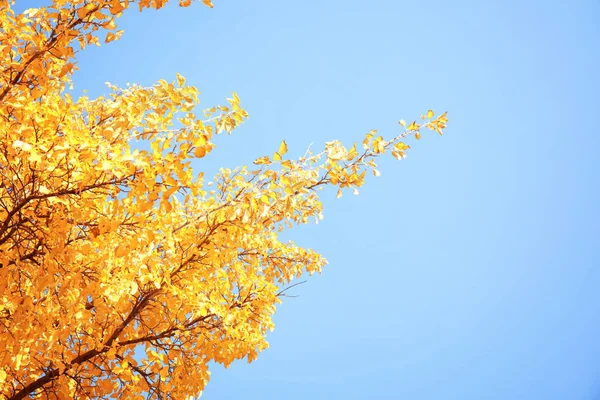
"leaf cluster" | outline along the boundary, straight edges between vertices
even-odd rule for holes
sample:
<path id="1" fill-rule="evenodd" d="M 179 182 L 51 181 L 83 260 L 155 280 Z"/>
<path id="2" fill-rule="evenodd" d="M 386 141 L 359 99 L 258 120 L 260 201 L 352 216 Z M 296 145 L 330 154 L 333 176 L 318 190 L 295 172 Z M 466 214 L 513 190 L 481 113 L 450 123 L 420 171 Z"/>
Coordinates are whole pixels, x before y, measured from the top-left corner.
<path id="1" fill-rule="evenodd" d="M 327 186 L 356 189 L 364 184 L 367 168 L 377 175 L 375 159 L 387 152 L 401 160 L 409 146 L 402 141 L 424 128 L 442 133 L 448 118 L 428 112 L 422 124 L 411 123 L 401 134 L 386 141 L 374 131 L 367 133 L 360 149 L 355 143 L 349 150 L 337 141 L 328 142 L 321 153 L 308 152 L 299 159 L 287 159 L 288 147 L 284 140 L 274 154 L 256 159 L 257 169 L 224 169 L 209 183 L 191 167 L 194 160 L 208 156 L 215 148 L 214 136 L 231 132 L 248 117 L 235 92 L 224 104 L 198 112 L 199 91 L 178 74 L 172 82 L 161 80 L 149 87 L 134 85 L 122 89 L 109 84 L 110 96 L 73 98 L 69 93 L 76 53 L 94 45 L 119 39 L 116 18 L 135 4 L 140 10 L 163 7 L 167 0 L 54 0 L 49 8 L 30 9 L 16 16 L 8 0 L 0 0 L 0 239 L 0 395 L 7 399 L 40 398 L 180 398 L 200 394 L 209 378 L 208 364 L 212 361 L 228 365 L 236 359 L 254 360 L 268 345 L 265 334 L 273 328 L 272 316 L 287 284 L 304 273 L 318 273 L 327 261 L 314 251 L 277 239 L 282 230 L 323 217 L 318 191 Z M 191 1 L 181 0 L 180 6 L 188 6 Z"/>

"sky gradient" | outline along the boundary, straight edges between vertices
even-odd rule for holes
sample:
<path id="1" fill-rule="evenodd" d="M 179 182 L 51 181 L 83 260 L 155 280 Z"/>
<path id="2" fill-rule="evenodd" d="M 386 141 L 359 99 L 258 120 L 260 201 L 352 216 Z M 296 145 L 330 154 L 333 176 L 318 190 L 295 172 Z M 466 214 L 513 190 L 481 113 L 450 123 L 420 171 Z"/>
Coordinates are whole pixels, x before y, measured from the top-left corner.
<path id="1" fill-rule="evenodd" d="M 600 30 L 598 1 L 365 1 L 216 1 L 214 10 L 198 4 L 184 10 L 172 5 L 160 11 L 127 12 L 119 24 L 125 33 L 120 41 L 81 52 L 74 85 L 94 96 L 107 92 L 104 81 L 123 86 L 128 82 L 150 85 L 159 79 L 174 80 L 177 71 L 202 91 L 202 106 L 213 106 L 236 90 L 251 118 L 231 135 L 217 138 L 217 149 L 196 167 L 210 175 L 220 167 L 235 167 L 274 152 L 283 138 L 288 142 L 290 156 L 302 155 L 311 142 L 316 150 L 333 138 L 350 144 L 375 127 L 387 138 L 399 133 L 398 119 L 412 120 L 429 109 L 449 112 L 450 122 L 444 137 L 425 133 L 400 163 L 389 156 L 380 162 L 381 177 L 368 179 L 359 196 L 348 193 L 336 200 L 334 190 L 324 192 L 325 218 L 321 223 L 288 231 L 284 236 L 322 253 L 330 261 L 323 273 L 291 291 L 300 297 L 285 300 L 275 315 L 276 330 L 269 335 L 271 346 L 251 366 L 239 361 L 226 370 L 216 365 L 202 399 L 323 399 L 600 400 L 600 191 L 597 120 L 600 115 Z M 19 9 L 48 2 L 16 0 Z"/>

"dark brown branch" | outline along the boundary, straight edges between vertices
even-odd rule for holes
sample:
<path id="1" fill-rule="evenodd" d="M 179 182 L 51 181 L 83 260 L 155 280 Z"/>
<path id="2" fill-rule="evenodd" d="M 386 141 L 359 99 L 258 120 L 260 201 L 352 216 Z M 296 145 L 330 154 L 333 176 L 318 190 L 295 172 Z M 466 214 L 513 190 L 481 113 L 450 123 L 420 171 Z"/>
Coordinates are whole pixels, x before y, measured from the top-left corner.
<path id="1" fill-rule="evenodd" d="M 160 290 L 156 289 L 143 296 L 139 302 L 135 305 L 126 318 L 115 330 L 106 342 L 101 350 L 96 349 L 90 350 L 73 359 L 62 372 L 57 367 L 47 372 L 41 377 L 27 385 L 13 396 L 6 400 L 20 400 L 25 398 L 52 381 L 75 365 L 81 364 L 92 359 L 100 354 L 107 352 L 122 332 L 147 305 L 149 301 L 157 295 Z"/>

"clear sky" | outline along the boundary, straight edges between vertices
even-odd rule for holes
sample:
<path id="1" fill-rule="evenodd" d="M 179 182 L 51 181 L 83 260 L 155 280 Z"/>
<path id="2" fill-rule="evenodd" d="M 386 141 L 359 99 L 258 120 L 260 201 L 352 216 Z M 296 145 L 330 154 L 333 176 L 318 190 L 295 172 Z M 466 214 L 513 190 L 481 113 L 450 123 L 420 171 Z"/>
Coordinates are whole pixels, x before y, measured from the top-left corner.
<path id="1" fill-rule="evenodd" d="M 426 110 L 449 111 L 450 121 L 446 136 L 426 135 L 412 146 L 407 159 L 399 162 L 390 157 L 380 163 L 382 177 L 369 179 L 359 195 L 335 199 L 335 191 L 324 192 L 325 218 L 320 224 L 289 231 L 288 237 L 327 256 L 329 264 L 323 273 L 292 291 L 299 296 L 278 307 L 275 331 L 269 335 L 271 346 L 254 364 L 236 363 L 226 370 L 217 366 L 202 399 L 361 399 L 462 400 L 577 399 L 600 400 L 600 178 L 598 119 L 600 115 L 600 1 L 424 1 L 371 0 L 239 1 L 216 0 L 212 10 L 198 4 L 185 10 L 174 6 L 157 12 L 128 12 L 120 23 L 126 32 L 120 41 L 82 53 L 74 84 L 94 95 L 106 92 L 103 82 L 151 84 L 161 78 L 173 80 L 177 71 L 203 92 L 203 105 L 211 106 L 236 91 L 252 117 L 230 137 L 218 137 L 216 150 L 197 167 L 212 172 L 219 166 L 234 167 L 275 151 L 283 138 L 288 142 L 291 156 L 336 138 L 350 144 L 375 127 L 388 137 L 399 133 L 398 119 L 413 119 Z M 16 0 L 19 9 L 46 1 Z"/>

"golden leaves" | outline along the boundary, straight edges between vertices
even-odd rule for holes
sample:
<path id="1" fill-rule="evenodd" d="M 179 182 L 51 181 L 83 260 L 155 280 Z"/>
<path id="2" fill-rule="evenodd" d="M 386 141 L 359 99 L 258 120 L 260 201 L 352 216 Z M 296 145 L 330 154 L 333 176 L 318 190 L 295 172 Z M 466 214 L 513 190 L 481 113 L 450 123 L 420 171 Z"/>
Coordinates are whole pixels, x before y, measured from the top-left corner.
<path id="1" fill-rule="evenodd" d="M 416 131 L 420 128 L 420 125 L 416 123 L 416 120 L 409 125 L 407 129 L 409 130 Z"/>
<path id="2" fill-rule="evenodd" d="M 1 332 L 0 395 L 8 396 L 3 382 L 11 381 L 17 391 L 26 388 L 49 371 L 58 375 L 51 385 L 41 387 L 50 397 L 72 398 L 85 396 L 73 391 L 78 387 L 90 388 L 86 396 L 102 398 L 109 394 L 126 398 L 138 398 L 153 389 L 159 398 L 166 390 L 174 399 L 199 394 L 208 379 L 208 364 L 216 361 L 226 364 L 245 357 L 251 362 L 266 345 L 265 334 L 274 327 L 272 319 L 282 286 L 305 273 L 318 273 L 327 261 L 317 253 L 279 240 L 278 233 L 295 225 L 322 220 L 323 206 L 318 194 L 323 187 L 334 187 L 339 198 L 347 187 L 357 194 L 369 170 L 379 176 L 375 159 L 388 152 L 401 159 L 409 148 L 404 139 L 427 128 L 441 134 L 447 123 L 446 112 L 436 118 L 430 109 L 420 126 L 414 122 L 395 138 L 385 139 L 374 130 L 365 134 L 362 149 L 331 140 L 321 152 L 308 152 L 297 160 L 284 159 L 289 147 L 283 140 L 274 155 L 256 158 L 257 171 L 222 169 L 212 182 L 204 183 L 203 173 L 191 170 L 194 159 L 206 157 L 214 147 L 214 134 L 235 130 L 248 116 L 235 92 L 224 104 L 196 112 L 199 91 L 177 73 L 175 81 L 161 80 L 151 87 L 109 85 L 109 96 L 74 98 L 66 93 L 74 66 L 75 45 L 97 44 L 101 33 L 107 43 L 120 37 L 115 20 L 133 1 L 55 2 L 56 9 L 29 10 L 24 16 L 13 18 L 0 9 L 0 24 L 9 28 L 0 32 L 0 41 L 6 50 L 0 52 L 4 81 L 13 83 L 0 88 L 0 121 L 0 125 L 2 169 L 0 176 L 0 243 L 0 263 L 5 274 L 0 282 L 0 314 L 5 332 Z M 134 3 L 141 9 L 162 7 L 166 0 L 140 0 Z M 145 356 L 133 356 L 137 346 L 146 347 Z M 135 379 L 137 371 L 144 371 L 150 380 Z M 59 32 L 51 44 L 52 32 Z M 158 334 L 162 348 L 156 348 Z"/>
<path id="3" fill-rule="evenodd" d="M 287 144 L 286 143 L 284 139 L 280 145 L 278 152 L 274 153 L 273 158 L 274 161 L 281 161 L 282 159 L 282 155 L 286 154 L 288 150 Z"/>
<path id="4" fill-rule="evenodd" d="M 115 257 L 119 258 L 123 257 L 128 253 L 129 249 L 125 245 L 121 244 L 117 246 L 117 247 L 115 250 Z"/>
<path id="5" fill-rule="evenodd" d="M 283 155 L 287 153 L 288 149 L 287 145 L 285 141 L 284 139 L 280 145 L 278 152 L 281 155 Z"/>
<path id="6" fill-rule="evenodd" d="M 184 86 L 186 80 L 185 79 L 185 78 L 178 73 L 176 74 L 177 82 L 179 87 Z"/>
<path id="7" fill-rule="evenodd" d="M 267 156 L 262 156 L 253 161 L 254 164 L 259 165 L 270 165 L 271 163 L 271 161 L 269 157 Z"/>
<path id="8" fill-rule="evenodd" d="M 17 149 L 21 149 L 25 151 L 30 151 L 32 147 L 31 145 L 20 140 L 15 140 L 12 145 L 13 148 Z"/>
<path id="9" fill-rule="evenodd" d="M 348 153 L 345 147 L 338 141 L 332 141 L 326 143 L 327 158 L 332 161 L 338 161 L 344 159 Z"/>
<path id="10" fill-rule="evenodd" d="M 131 288 L 130 289 L 129 294 L 132 295 L 132 296 L 137 294 L 139 290 L 139 287 L 137 283 L 138 282 L 132 281 L 130 283 Z"/>
<path id="11" fill-rule="evenodd" d="M 96 5 L 92 4 L 94 3 L 89 3 L 78 9 L 77 8 L 76 15 L 78 19 L 83 20 L 85 19 L 90 15 L 92 11 L 97 10 Z"/>
<path id="12" fill-rule="evenodd" d="M 157 191 L 153 191 L 148 194 L 148 201 L 152 202 L 157 200 L 159 196 L 158 192 Z"/>
<path id="13" fill-rule="evenodd" d="M 114 32 L 108 32 L 105 39 L 105 43 L 109 43 L 115 40 L 118 40 L 122 35 L 124 31 L 122 30 L 120 30 L 113 33 Z"/>
<path id="14" fill-rule="evenodd" d="M 201 145 L 194 150 L 194 156 L 198 158 L 201 158 L 205 156 L 206 154 L 206 147 Z"/>
<path id="15" fill-rule="evenodd" d="M 444 113 L 434 120 L 430 122 L 427 124 L 428 128 L 429 128 L 436 131 L 437 132 L 441 135 L 443 134 L 443 129 L 445 129 L 447 125 L 448 120 L 447 116 L 447 112 L 444 112 Z"/>
<path id="16" fill-rule="evenodd" d="M 125 8 L 125 5 L 122 0 L 111 0 L 109 6 L 109 10 L 112 15 L 117 15 L 121 13 Z"/>

